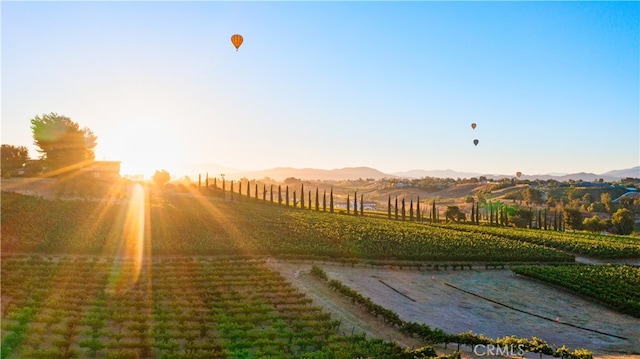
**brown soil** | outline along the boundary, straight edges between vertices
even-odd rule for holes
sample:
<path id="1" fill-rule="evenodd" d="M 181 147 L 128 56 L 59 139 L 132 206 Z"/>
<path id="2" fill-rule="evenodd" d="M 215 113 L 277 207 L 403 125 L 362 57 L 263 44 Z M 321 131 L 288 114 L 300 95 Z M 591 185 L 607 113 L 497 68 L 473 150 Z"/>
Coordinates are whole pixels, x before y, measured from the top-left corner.
<path id="1" fill-rule="evenodd" d="M 572 349 L 583 348 L 590 350 L 600 357 L 640 358 L 640 319 L 618 313 L 600 305 L 546 285 L 514 274 L 509 270 L 424 271 L 408 270 L 356 268 L 320 262 L 319 266 L 328 274 L 329 278 L 338 280 L 380 305 L 396 312 L 403 320 L 422 323 L 453 333 L 471 331 L 494 338 L 512 335 L 525 338 L 538 337 L 553 345 L 565 345 Z M 309 274 L 312 263 L 297 263 L 272 260 L 268 264 L 320 305 L 342 321 L 342 331 L 360 333 L 395 341 L 404 345 L 418 347 L 423 345 L 370 315 L 327 287 Z M 549 318 L 559 319 L 550 321 L 516 311 L 450 287 L 446 283 L 515 308 Z M 571 324 L 626 338 L 622 339 L 568 326 L 563 323 Z M 464 355 L 473 356 L 467 347 Z"/>

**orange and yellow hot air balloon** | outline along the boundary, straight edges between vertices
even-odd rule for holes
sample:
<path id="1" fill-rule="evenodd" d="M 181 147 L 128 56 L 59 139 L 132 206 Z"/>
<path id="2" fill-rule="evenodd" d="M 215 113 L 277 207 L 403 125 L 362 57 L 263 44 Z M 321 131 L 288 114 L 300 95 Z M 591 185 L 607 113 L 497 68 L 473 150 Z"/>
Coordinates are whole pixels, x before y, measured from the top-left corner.
<path id="1" fill-rule="evenodd" d="M 243 37 L 239 34 L 235 34 L 231 36 L 231 41 L 234 46 L 236 49 L 237 52 L 239 48 L 243 42 Z"/>
<path id="2" fill-rule="evenodd" d="M 475 146 L 476 144 L 476 147 L 479 142 L 479 140 L 478 139 L 474 139 L 473 142 Z"/>

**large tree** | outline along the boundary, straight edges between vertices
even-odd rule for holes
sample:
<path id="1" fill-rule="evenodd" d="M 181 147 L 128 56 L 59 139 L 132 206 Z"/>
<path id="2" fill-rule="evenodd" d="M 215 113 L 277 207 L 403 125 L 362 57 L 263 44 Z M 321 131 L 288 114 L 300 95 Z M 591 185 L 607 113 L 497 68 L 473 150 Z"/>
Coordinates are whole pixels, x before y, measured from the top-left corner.
<path id="1" fill-rule="evenodd" d="M 634 224 L 634 216 L 633 212 L 625 208 L 621 208 L 616 211 L 612 216 L 611 220 L 613 225 L 617 228 L 618 234 L 625 235 L 631 234 L 633 232 Z"/>
<path id="2" fill-rule="evenodd" d="M 18 170 L 23 168 L 23 166 L 27 161 L 29 159 L 28 150 L 25 146 L 17 146 L 2 144 L 0 153 L 1 159 L 0 163 L 1 167 L 1 173 L 2 177 L 10 175 Z"/>
<path id="3" fill-rule="evenodd" d="M 95 157 L 94 149 L 97 144 L 97 138 L 89 128 L 80 128 L 79 124 L 66 117 L 53 113 L 34 117 L 31 121 L 31 128 L 33 135 L 34 143 L 37 147 L 42 159 L 46 162 L 50 169 L 72 168 L 77 165 L 87 161 L 92 161 Z"/>
<path id="4" fill-rule="evenodd" d="M 528 188 L 524 190 L 523 197 L 526 203 L 530 205 L 533 204 L 538 204 L 538 205 L 543 203 L 543 195 L 541 191 L 537 189 L 529 187 Z"/>
<path id="5" fill-rule="evenodd" d="M 445 218 L 448 220 L 458 222 L 461 220 L 464 220 L 466 216 L 464 214 L 460 209 L 458 206 L 447 206 L 447 208 L 445 212 Z"/>
<path id="6" fill-rule="evenodd" d="M 161 187 L 170 180 L 170 174 L 168 171 L 164 170 L 156 170 L 153 176 L 152 177 L 153 182 L 158 186 Z"/>
<path id="7" fill-rule="evenodd" d="M 566 227 L 575 230 L 580 229 L 582 225 L 583 220 L 581 212 L 577 209 L 573 208 L 563 208 L 563 219 L 565 223 Z"/>
<path id="8" fill-rule="evenodd" d="M 596 216 L 592 216 L 591 218 L 585 218 L 583 221 L 583 225 L 582 225 L 585 230 L 596 233 L 604 231 L 606 229 L 606 225 L 605 222 L 600 219 Z"/>

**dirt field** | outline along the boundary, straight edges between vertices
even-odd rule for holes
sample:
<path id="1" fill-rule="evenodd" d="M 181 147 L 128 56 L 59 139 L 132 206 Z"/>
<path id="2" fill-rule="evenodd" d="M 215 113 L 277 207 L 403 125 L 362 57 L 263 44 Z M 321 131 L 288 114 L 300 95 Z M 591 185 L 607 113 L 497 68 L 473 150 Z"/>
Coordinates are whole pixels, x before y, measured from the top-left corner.
<path id="1" fill-rule="evenodd" d="M 454 333 L 471 331 L 495 338 L 513 335 L 528 338 L 535 336 L 545 340 L 552 345 L 566 345 L 571 348 L 587 348 L 598 356 L 634 358 L 640 358 L 640 319 L 618 313 L 595 303 L 527 278 L 515 275 L 509 270 L 420 271 L 412 270 L 356 268 L 326 263 L 315 263 L 328 273 L 329 278 L 339 280 L 378 304 L 395 311 L 403 320 L 423 323 Z M 396 341 L 409 346 L 421 346 L 416 340 L 406 337 L 372 317 L 328 289 L 308 273 L 312 263 L 294 263 L 269 260 L 270 266 L 282 274 L 321 306 L 342 320 L 342 331 L 353 331 Z M 445 283 L 527 312 L 554 319 L 550 321 L 516 311 L 450 287 Z M 569 326 L 566 323 L 595 330 L 627 339 L 622 339 Z"/>

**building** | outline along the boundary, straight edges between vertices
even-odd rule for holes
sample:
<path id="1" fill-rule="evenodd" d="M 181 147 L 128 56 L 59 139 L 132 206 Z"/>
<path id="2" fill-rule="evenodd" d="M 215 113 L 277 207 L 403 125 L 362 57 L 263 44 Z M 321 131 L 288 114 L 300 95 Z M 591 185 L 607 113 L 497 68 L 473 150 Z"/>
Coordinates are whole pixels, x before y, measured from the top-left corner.
<path id="1" fill-rule="evenodd" d="M 97 180 L 108 181 L 116 180 L 120 179 L 120 169 L 121 161 L 94 161 L 89 166 L 83 167 L 81 171 L 92 178 Z"/>

